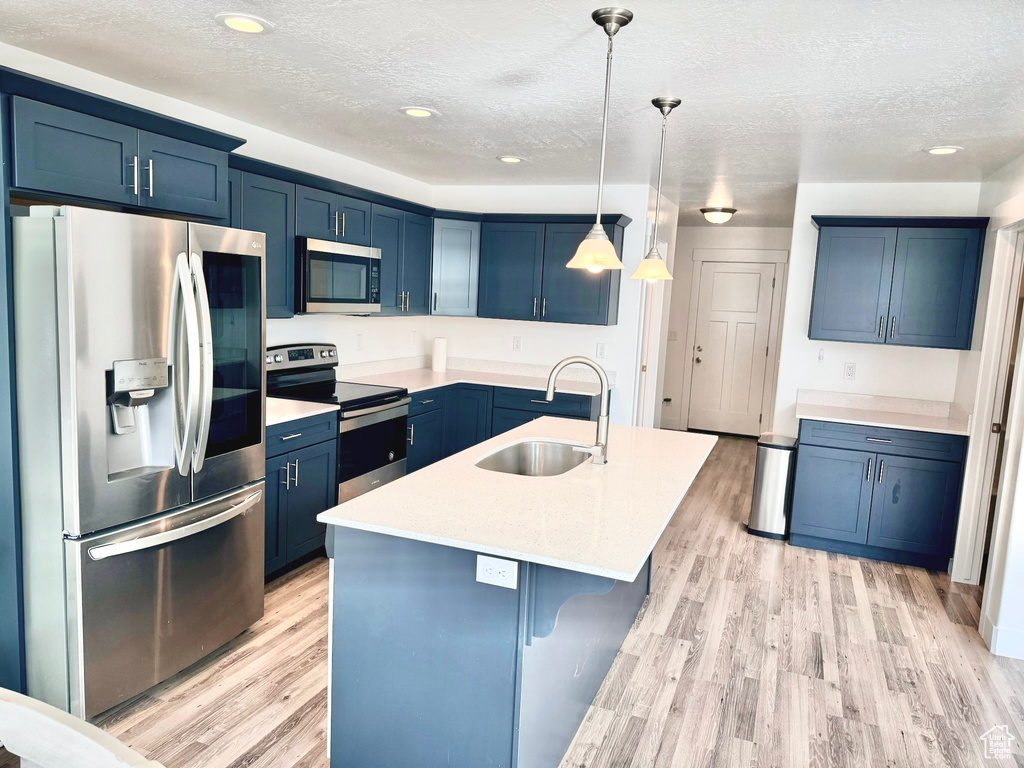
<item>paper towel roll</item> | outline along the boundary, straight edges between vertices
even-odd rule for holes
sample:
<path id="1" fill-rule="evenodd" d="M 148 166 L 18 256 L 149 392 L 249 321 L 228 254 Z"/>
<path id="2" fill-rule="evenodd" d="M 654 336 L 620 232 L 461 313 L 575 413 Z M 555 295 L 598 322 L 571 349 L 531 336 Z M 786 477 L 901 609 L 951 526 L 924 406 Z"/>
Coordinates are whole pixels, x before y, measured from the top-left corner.
<path id="1" fill-rule="evenodd" d="M 436 372 L 445 372 L 447 367 L 447 339 L 443 337 L 433 339 L 432 370 Z"/>

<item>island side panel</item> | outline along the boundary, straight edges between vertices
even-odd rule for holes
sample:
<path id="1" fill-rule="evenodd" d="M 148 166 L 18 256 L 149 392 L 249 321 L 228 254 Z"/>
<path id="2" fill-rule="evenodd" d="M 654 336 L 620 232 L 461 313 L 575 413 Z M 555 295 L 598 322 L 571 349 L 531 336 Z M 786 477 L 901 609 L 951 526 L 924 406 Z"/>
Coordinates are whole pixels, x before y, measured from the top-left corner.
<path id="1" fill-rule="evenodd" d="M 520 603 L 519 591 L 477 583 L 475 552 L 331 525 L 333 569 L 333 606 L 331 623 L 330 750 L 332 768 L 421 768 L 434 765 L 455 768 L 511 768 Z"/>
<path id="2" fill-rule="evenodd" d="M 616 655 L 648 595 L 651 563 L 649 559 L 633 582 L 617 581 L 601 577 L 569 572 L 548 566 L 528 564 L 526 578 L 521 586 L 527 590 L 518 710 L 517 768 L 549 768 L 559 764 L 608 672 Z M 561 603 L 553 622 L 551 612 L 555 603 Z"/>

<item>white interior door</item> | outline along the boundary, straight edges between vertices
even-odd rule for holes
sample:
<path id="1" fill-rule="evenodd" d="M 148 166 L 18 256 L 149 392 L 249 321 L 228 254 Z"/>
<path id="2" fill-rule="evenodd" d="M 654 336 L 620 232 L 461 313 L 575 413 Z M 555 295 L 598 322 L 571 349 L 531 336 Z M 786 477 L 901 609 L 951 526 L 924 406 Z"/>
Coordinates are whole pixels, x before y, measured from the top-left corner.
<path id="1" fill-rule="evenodd" d="M 690 403 L 688 428 L 747 435 L 759 435 L 768 349 L 775 264 L 757 264 L 704 262 L 701 266 L 695 344 L 693 349 Z"/>

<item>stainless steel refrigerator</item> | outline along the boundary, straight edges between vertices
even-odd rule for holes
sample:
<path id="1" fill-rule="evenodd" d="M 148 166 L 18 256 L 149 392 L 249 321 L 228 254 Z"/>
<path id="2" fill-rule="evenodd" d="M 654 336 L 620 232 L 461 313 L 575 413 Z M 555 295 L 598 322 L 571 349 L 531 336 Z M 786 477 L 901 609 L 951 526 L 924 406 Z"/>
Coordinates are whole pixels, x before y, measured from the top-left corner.
<path id="1" fill-rule="evenodd" d="M 28 216 L 13 218 L 17 377 L 28 688 L 31 695 L 85 718 L 94 716 L 168 678 L 235 637 L 263 615 L 265 342 L 263 234 L 185 222 L 72 207 L 35 207 Z"/>

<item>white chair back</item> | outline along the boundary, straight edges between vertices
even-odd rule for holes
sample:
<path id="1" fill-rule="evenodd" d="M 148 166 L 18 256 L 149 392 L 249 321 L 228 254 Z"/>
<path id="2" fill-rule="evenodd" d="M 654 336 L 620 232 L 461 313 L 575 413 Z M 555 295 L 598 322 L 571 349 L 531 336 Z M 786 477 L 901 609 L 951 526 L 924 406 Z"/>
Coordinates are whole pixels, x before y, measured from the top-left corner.
<path id="1" fill-rule="evenodd" d="M 56 708 L 26 696 L 0 688 L 0 741 L 7 750 L 21 758 L 21 768 L 159 768 L 163 768 L 162 764 L 147 760 L 112 736 L 92 725 Z"/>

